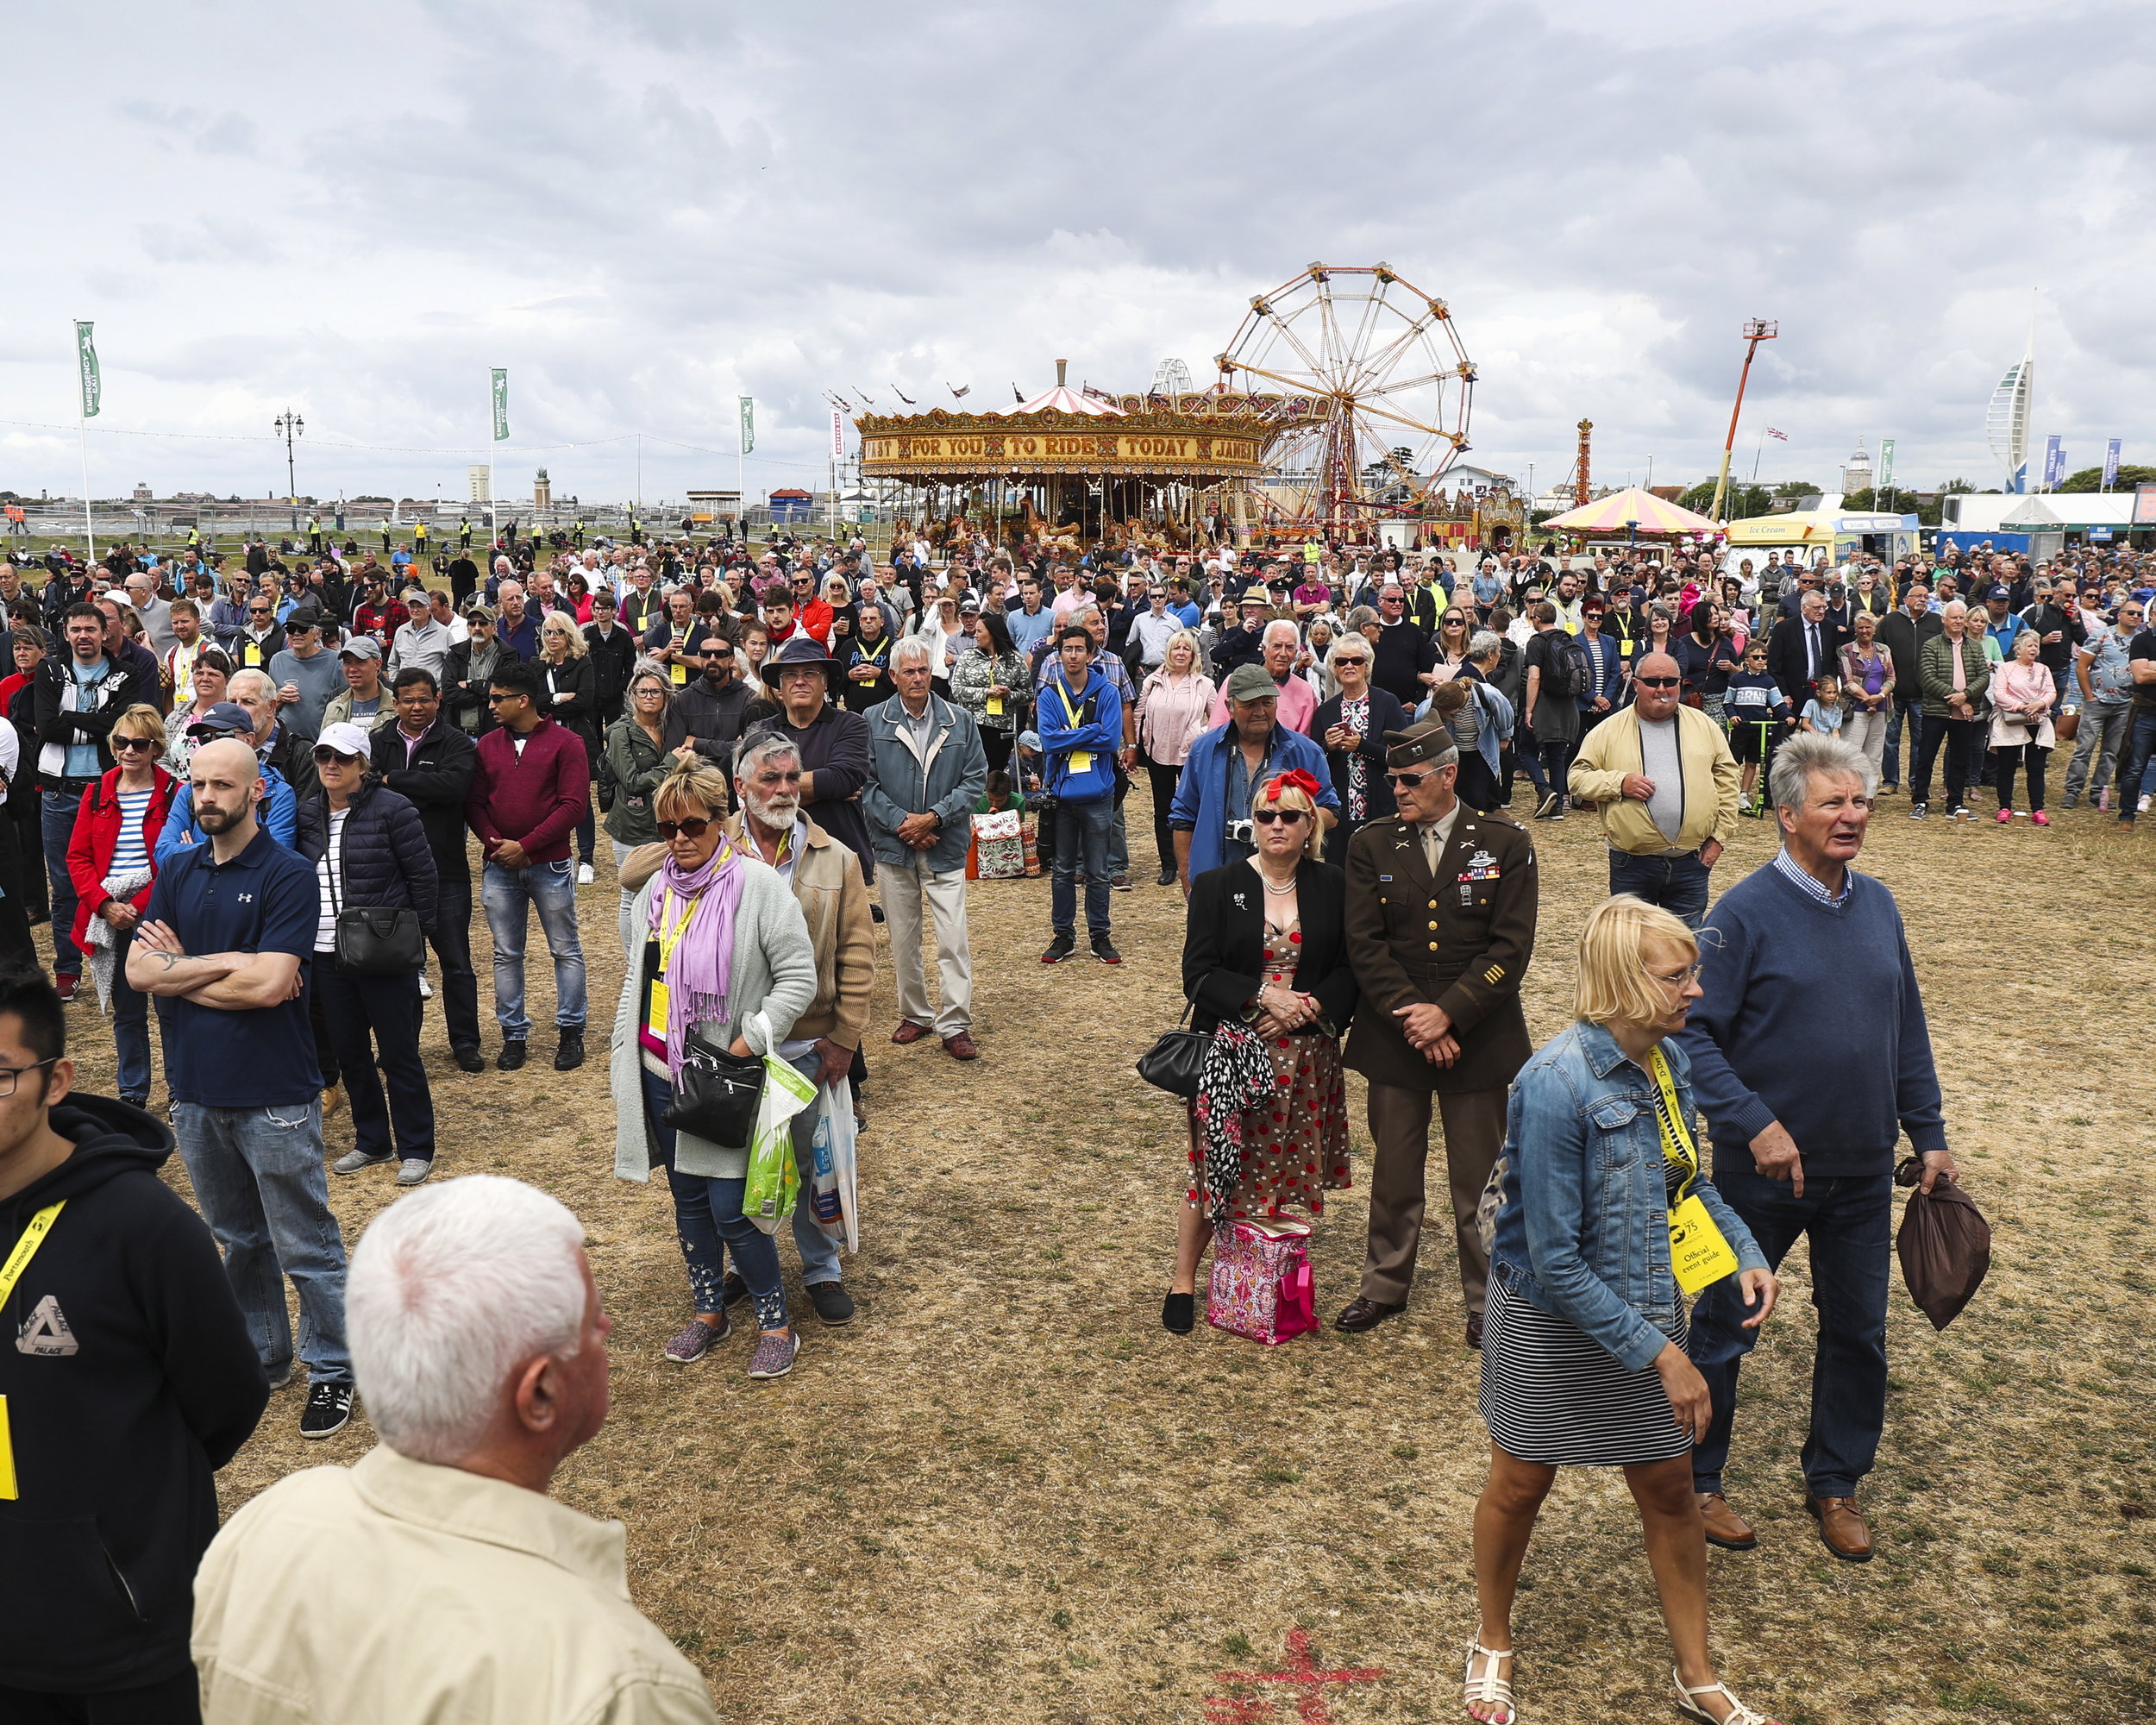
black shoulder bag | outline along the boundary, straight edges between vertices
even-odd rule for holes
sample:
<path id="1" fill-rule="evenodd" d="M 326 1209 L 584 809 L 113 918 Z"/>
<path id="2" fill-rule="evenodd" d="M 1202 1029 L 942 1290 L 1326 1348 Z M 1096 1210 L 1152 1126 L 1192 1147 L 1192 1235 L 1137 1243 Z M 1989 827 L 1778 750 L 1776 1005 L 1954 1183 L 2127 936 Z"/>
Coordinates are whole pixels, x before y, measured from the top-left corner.
<path id="1" fill-rule="evenodd" d="M 343 907 L 339 904 L 338 879 L 342 868 L 334 865 L 328 869 L 333 917 L 334 956 L 339 969 L 348 975 L 372 976 L 403 975 L 418 971 L 424 963 L 425 944 L 422 925 L 416 911 L 409 906 Z"/>
<path id="2" fill-rule="evenodd" d="M 1194 997 L 1188 997 L 1175 1027 L 1161 1036 L 1135 1064 L 1138 1073 L 1145 1082 L 1187 1100 L 1194 1100 L 1198 1095 L 1203 1066 L 1212 1039 L 1212 1033 L 1182 1027 L 1194 1009 Z"/>

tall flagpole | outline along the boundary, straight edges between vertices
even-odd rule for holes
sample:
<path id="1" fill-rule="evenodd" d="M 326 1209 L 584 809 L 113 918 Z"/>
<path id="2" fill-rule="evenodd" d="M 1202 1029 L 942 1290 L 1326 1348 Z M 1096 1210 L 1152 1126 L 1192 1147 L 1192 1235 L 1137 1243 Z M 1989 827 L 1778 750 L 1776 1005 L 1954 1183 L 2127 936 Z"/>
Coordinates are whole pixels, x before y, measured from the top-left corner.
<path id="1" fill-rule="evenodd" d="M 93 520 L 87 454 L 87 419 L 97 412 L 101 405 L 101 377 L 94 347 L 92 323 L 79 320 L 76 321 L 78 390 L 78 424 L 83 483 L 86 553 L 90 563 L 96 563 Z"/>
<path id="2" fill-rule="evenodd" d="M 97 561 L 94 542 L 94 526 L 91 512 L 91 493 L 87 461 L 87 416 L 79 420 L 81 441 L 81 461 L 83 479 L 85 535 L 88 561 L 93 564 Z"/>

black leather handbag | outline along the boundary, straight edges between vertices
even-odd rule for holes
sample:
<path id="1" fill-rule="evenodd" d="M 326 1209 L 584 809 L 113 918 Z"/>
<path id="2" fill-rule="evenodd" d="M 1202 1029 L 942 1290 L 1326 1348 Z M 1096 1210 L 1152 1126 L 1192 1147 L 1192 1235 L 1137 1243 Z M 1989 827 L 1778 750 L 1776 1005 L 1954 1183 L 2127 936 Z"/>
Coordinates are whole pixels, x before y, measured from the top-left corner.
<path id="1" fill-rule="evenodd" d="M 662 1115 L 663 1124 L 728 1149 L 746 1148 L 751 1142 L 766 1077 L 763 1058 L 755 1055 L 737 1056 L 704 1039 L 701 1032 L 685 1039 L 681 1066 L 674 1081 L 674 1100 Z"/>
<path id="2" fill-rule="evenodd" d="M 348 975 L 372 976 L 406 975 L 419 971 L 424 963 L 425 950 L 423 930 L 416 910 L 407 906 L 342 907 L 338 902 L 337 868 L 329 871 L 333 917 L 334 957 L 339 969 Z"/>
<path id="3" fill-rule="evenodd" d="M 1138 1061 L 1135 1068 L 1144 1082 L 1188 1101 L 1196 1099 L 1205 1060 L 1212 1038 L 1211 1032 L 1182 1028 L 1183 1021 L 1192 1013 L 1194 1001 L 1187 997 L 1184 1013 L 1178 1017 L 1177 1026 L 1163 1035 Z"/>

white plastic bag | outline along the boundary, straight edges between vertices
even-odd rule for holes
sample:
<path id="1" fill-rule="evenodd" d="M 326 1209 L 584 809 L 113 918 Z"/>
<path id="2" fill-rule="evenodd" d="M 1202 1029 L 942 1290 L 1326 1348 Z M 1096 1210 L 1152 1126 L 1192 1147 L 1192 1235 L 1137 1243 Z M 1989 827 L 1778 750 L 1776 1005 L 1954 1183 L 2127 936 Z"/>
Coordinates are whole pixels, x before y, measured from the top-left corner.
<path id="1" fill-rule="evenodd" d="M 858 1251 L 857 1169 L 850 1081 L 843 1077 L 835 1083 L 821 1086 L 818 1094 L 819 1113 L 812 1145 L 808 1201 L 814 1221 L 829 1237 L 840 1241 L 849 1253 Z"/>

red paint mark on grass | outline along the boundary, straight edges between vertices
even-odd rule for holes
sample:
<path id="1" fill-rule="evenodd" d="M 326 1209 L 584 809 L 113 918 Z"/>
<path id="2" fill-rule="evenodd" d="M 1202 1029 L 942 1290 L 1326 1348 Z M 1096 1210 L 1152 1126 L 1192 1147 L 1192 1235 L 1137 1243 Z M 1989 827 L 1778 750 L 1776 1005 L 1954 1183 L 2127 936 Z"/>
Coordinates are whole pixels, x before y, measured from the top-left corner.
<path id="1" fill-rule="evenodd" d="M 1216 1672 L 1217 1682 L 1242 1685 L 1277 1684 L 1294 1689 L 1297 1719 L 1304 1725 L 1332 1725 L 1326 1692 L 1329 1687 L 1378 1681 L 1384 1674 L 1380 1667 L 1320 1669 L 1311 1654 L 1308 1633 L 1299 1627 L 1288 1632 L 1286 1669 L 1267 1672 Z M 1219 1725 L 1250 1725 L 1275 1716 L 1274 1704 L 1263 1700 L 1218 1697 L 1206 1698 L 1203 1703 L 1207 1720 Z"/>

